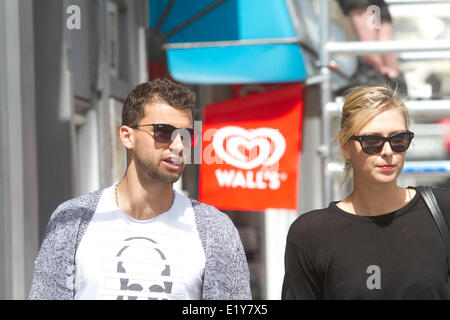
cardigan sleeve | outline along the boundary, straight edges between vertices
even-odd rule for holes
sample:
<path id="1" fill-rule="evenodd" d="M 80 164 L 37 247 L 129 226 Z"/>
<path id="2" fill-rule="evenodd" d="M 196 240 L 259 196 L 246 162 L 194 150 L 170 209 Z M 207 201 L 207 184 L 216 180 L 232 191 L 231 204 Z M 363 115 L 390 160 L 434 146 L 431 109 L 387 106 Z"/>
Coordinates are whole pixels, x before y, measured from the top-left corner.
<path id="1" fill-rule="evenodd" d="M 36 259 L 35 260 L 31 286 L 28 299 L 33 300 L 70 300 L 74 298 L 75 290 L 75 260 L 76 250 L 80 240 L 94 212 L 103 189 L 100 189 L 89 194 L 73 199 L 67 201 L 58 206 L 52 214 L 46 229 L 43 241 Z"/>
<path id="2" fill-rule="evenodd" d="M 47 226 L 44 238 L 37 257 L 34 263 L 34 268 L 31 286 L 28 299 L 33 300 L 61 300 L 69 299 L 71 295 L 70 292 L 71 289 L 66 278 L 66 274 L 73 270 L 64 270 L 64 254 L 66 242 L 62 236 L 67 234 L 63 231 L 64 223 L 61 219 L 62 212 L 57 209 L 53 213 Z"/>
<path id="3" fill-rule="evenodd" d="M 238 231 L 228 216 L 213 207 L 194 201 L 193 203 L 196 213 L 197 225 L 205 251 L 206 260 L 203 290 L 203 299 L 218 300 L 248 300 L 252 299 L 250 285 L 250 276 L 245 252 Z"/>

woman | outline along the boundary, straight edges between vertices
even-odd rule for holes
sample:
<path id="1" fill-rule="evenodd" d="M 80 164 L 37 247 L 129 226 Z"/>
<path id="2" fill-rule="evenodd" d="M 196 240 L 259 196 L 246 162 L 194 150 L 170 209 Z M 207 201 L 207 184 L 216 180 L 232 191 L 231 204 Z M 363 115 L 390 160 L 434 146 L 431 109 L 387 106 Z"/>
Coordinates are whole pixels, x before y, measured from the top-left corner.
<path id="1" fill-rule="evenodd" d="M 398 95 L 387 87 L 355 87 L 346 97 L 342 112 L 341 129 L 337 136 L 346 162 L 346 178 L 353 169 L 353 192 L 342 201 L 334 201 L 326 208 L 309 212 L 302 215 L 293 223 L 288 233 L 285 257 L 285 275 L 282 293 L 282 299 L 450 299 L 449 278 L 444 247 L 435 223 L 419 194 L 414 188 L 402 188 L 397 185 L 397 179 L 403 168 L 406 152 L 414 135 L 409 129 L 409 118 L 407 109 Z M 448 209 L 450 205 L 450 192 L 445 189 L 432 188 L 448 224 Z"/>

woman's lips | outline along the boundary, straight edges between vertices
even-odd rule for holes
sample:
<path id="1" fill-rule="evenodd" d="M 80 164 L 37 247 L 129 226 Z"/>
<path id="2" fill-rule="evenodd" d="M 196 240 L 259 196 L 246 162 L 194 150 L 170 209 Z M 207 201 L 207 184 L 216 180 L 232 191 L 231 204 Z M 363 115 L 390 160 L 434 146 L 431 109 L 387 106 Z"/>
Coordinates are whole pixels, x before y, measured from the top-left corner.
<path id="1" fill-rule="evenodd" d="M 379 168 L 383 171 L 390 171 L 394 169 L 395 167 L 395 165 L 381 165 L 377 166 Z"/>

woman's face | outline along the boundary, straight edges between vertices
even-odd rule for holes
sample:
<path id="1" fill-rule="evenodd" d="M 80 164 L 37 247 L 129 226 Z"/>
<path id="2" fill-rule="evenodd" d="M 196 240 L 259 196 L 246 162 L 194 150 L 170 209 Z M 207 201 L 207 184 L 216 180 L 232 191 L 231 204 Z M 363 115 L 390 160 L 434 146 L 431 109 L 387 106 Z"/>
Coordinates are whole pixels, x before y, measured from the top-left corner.
<path id="1" fill-rule="evenodd" d="M 371 185 L 376 184 L 387 184 L 396 183 L 397 179 L 403 168 L 405 157 L 405 152 L 394 152 L 391 148 L 389 142 L 385 142 L 380 152 L 372 155 L 365 153 L 362 149 L 360 142 L 353 140 L 349 140 L 342 148 L 344 156 L 346 159 L 351 161 L 354 175 L 355 183 L 363 184 L 367 183 Z M 403 114 L 397 109 L 390 108 L 378 114 L 367 123 L 361 129 L 357 136 L 370 134 L 388 137 L 398 133 L 406 131 L 406 124 Z"/>

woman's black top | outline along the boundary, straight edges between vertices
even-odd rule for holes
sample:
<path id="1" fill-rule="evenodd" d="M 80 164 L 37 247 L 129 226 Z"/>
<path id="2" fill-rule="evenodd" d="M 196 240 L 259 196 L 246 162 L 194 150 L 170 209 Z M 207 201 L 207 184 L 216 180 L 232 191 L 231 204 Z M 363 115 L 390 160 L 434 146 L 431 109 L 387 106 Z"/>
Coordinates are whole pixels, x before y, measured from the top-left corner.
<path id="1" fill-rule="evenodd" d="M 287 239 L 285 257 L 285 275 L 282 292 L 282 299 L 450 299 L 450 288 L 445 249 L 435 222 L 417 191 L 413 199 L 397 211 L 372 217 L 351 214 L 342 210 L 336 206 L 336 202 L 331 202 L 328 208 L 308 212 L 302 215 L 291 225 Z M 439 188 L 432 188 L 448 225 L 450 220 L 450 190 Z"/>

